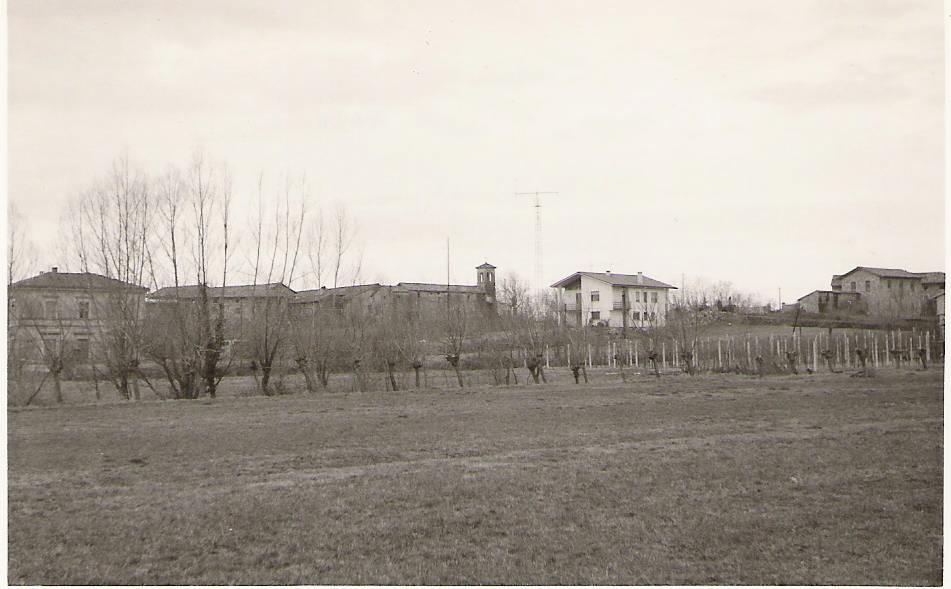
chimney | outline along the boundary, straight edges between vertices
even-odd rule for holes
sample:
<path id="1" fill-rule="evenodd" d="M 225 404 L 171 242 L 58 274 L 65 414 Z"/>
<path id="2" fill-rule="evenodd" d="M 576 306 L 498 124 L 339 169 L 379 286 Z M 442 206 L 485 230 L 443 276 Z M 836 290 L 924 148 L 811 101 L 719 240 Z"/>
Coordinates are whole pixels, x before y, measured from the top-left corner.
<path id="1" fill-rule="evenodd" d="M 604 272 L 607 274 L 611 274 L 611 270 L 609 269 Z"/>
<path id="2" fill-rule="evenodd" d="M 51 268 L 51 272 L 53 273 L 57 273 L 58 271 L 58 267 L 55 267 L 55 266 Z"/>
<path id="3" fill-rule="evenodd" d="M 639 271 L 637 274 L 637 284 L 642 284 L 643 280 L 643 276 L 642 272 Z"/>

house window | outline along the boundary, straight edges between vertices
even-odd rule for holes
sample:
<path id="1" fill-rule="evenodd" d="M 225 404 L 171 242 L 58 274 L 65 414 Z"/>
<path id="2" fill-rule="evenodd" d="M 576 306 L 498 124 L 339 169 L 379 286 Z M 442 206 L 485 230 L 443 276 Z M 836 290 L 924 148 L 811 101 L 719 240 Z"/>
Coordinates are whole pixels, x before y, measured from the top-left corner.
<path id="1" fill-rule="evenodd" d="M 641 319 L 641 314 L 639 311 L 635 311 L 633 314 L 633 319 L 636 321 L 640 321 Z"/>
<path id="2" fill-rule="evenodd" d="M 591 291 L 590 295 L 591 299 L 591 302 L 597 302 L 600 300 L 600 296 L 599 291 Z"/>
<path id="3" fill-rule="evenodd" d="M 651 293 L 651 302 L 653 303 L 657 303 L 658 301 L 658 293 L 655 291 Z"/>
<path id="4" fill-rule="evenodd" d="M 89 358 L 90 345 L 88 339 L 79 339 L 75 341 L 74 355 L 75 359 L 79 361 L 87 361 Z"/>
<path id="5" fill-rule="evenodd" d="M 45 300 L 44 303 L 44 312 L 45 318 L 50 319 L 58 319 L 58 300 Z"/>
<path id="6" fill-rule="evenodd" d="M 640 291 L 636 291 L 635 294 L 635 300 L 636 302 L 640 302 Z"/>
<path id="7" fill-rule="evenodd" d="M 910 290 L 913 291 L 915 290 L 915 284 L 916 283 L 912 282 L 910 284 Z"/>
<path id="8" fill-rule="evenodd" d="M 592 311 L 591 314 L 591 319 L 592 321 L 596 321 L 600 320 L 600 311 Z"/>
<path id="9" fill-rule="evenodd" d="M 854 292 L 856 291 L 856 282 L 852 281 L 850 284 L 850 290 Z"/>
<path id="10" fill-rule="evenodd" d="M 871 282 L 868 280 L 866 280 L 865 283 L 865 290 L 866 292 L 870 292 L 871 288 Z"/>
<path id="11" fill-rule="evenodd" d="M 891 280 L 887 280 L 887 288 L 891 289 L 890 288 L 892 287 L 892 282 Z"/>
<path id="12" fill-rule="evenodd" d="M 89 301 L 79 301 L 79 319 L 89 319 Z"/>

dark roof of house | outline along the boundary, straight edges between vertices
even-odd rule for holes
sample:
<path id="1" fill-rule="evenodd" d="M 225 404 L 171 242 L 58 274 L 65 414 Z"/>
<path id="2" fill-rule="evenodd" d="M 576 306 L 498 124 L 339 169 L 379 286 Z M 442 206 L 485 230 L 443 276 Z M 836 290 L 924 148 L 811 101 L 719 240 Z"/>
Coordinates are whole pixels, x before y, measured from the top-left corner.
<path id="1" fill-rule="evenodd" d="M 256 285 L 238 285 L 222 287 L 208 287 L 208 298 L 225 298 L 229 299 L 238 298 L 265 297 L 281 297 L 296 294 L 293 290 L 282 283 L 269 283 Z M 198 298 L 200 294 L 200 285 L 183 285 L 178 287 L 166 287 L 150 293 L 149 298 L 163 299 L 181 298 L 185 299 Z"/>
<path id="2" fill-rule="evenodd" d="M 492 265 L 487 262 L 486 262 L 481 265 L 476 267 L 476 269 L 496 269 L 496 267 Z"/>
<path id="3" fill-rule="evenodd" d="M 383 286 L 378 283 L 372 284 L 356 285 L 344 287 L 328 288 L 325 287 L 298 292 L 295 296 L 293 302 L 296 303 L 307 303 L 316 302 L 326 298 L 335 296 L 342 297 L 352 296 L 366 291 L 379 289 Z"/>
<path id="4" fill-rule="evenodd" d="M 901 269 L 869 267 L 858 266 L 848 272 L 839 276 L 840 279 L 853 273 L 860 270 L 863 270 L 881 277 L 903 279 L 903 278 L 912 279 L 920 278 L 930 273 L 916 273 Z"/>
<path id="5" fill-rule="evenodd" d="M 478 286 L 437 284 L 427 283 L 420 283 L 400 282 L 392 288 L 398 290 L 402 290 L 414 292 L 422 292 L 445 293 L 445 292 L 456 293 L 486 294 L 484 288 Z"/>
<path id="6" fill-rule="evenodd" d="M 611 273 L 605 273 L 587 272 L 579 271 L 551 285 L 555 289 L 571 283 L 583 276 L 587 276 L 610 284 L 613 286 L 631 286 L 657 288 L 665 288 L 676 289 L 676 287 L 662 282 L 642 274 L 634 275 Z"/>
<path id="7" fill-rule="evenodd" d="M 926 272 L 924 277 L 922 281 L 924 285 L 925 284 L 944 284 L 946 279 L 945 278 L 945 272 Z"/>
<path id="8" fill-rule="evenodd" d="M 74 289 L 95 290 L 122 290 L 126 289 L 147 291 L 147 288 L 94 273 L 70 273 L 54 271 L 56 272 L 46 272 L 11 284 L 10 288 Z"/>

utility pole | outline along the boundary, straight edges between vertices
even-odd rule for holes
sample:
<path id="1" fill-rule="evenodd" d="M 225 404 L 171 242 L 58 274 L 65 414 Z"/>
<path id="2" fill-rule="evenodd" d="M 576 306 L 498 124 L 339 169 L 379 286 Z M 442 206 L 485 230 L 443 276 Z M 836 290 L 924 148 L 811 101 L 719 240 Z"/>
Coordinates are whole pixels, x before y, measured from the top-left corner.
<path id="1" fill-rule="evenodd" d="M 451 320 L 451 305 L 450 298 L 451 300 L 450 283 L 451 282 L 450 275 L 450 239 L 447 235 L 446 243 L 447 241 L 447 287 L 446 291 L 447 311 L 447 329 L 450 324 Z"/>
<path id="2" fill-rule="evenodd" d="M 546 195 L 555 195 L 559 194 L 558 192 L 546 191 L 537 191 L 533 192 L 518 192 L 515 196 L 533 196 L 536 215 L 535 230 L 535 275 L 534 280 L 536 290 L 540 293 L 544 288 L 543 279 L 542 240 L 541 207 L 541 196 Z"/>

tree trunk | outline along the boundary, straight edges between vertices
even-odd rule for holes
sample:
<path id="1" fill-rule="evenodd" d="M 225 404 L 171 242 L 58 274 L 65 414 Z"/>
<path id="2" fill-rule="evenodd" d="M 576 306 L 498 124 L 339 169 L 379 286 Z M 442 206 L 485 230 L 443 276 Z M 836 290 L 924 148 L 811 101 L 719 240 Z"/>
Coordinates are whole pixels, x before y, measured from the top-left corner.
<path id="1" fill-rule="evenodd" d="M 204 375 L 205 387 L 210 397 L 215 399 L 216 393 L 216 384 L 218 353 L 216 349 L 210 349 L 205 355 Z"/>
<path id="2" fill-rule="evenodd" d="M 130 395 L 128 379 L 128 373 L 122 372 L 119 376 L 119 394 L 123 400 L 130 400 Z"/>
<path id="3" fill-rule="evenodd" d="M 313 375 L 310 370 L 308 360 L 305 358 L 297 358 L 296 362 L 305 380 L 305 386 L 308 393 L 314 393 L 316 389 Z"/>
<path id="4" fill-rule="evenodd" d="M 415 388 L 419 389 L 420 387 L 420 367 L 418 366 L 414 366 L 415 378 Z"/>
<path id="5" fill-rule="evenodd" d="M 458 365 L 453 366 L 457 379 L 460 388 L 464 388 L 464 383 L 462 375 Z"/>
<path id="6" fill-rule="evenodd" d="M 63 403 L 63 398 L 61 384 L 60 374 L 58 371 L 52 373 L 53 378 L 56 401 L 59 405 Z"/>
<path id="7" fill-rule="evenodd" d="M 316 386 L 314 381 L 314 377 L 310 370 L 304 370 L 302 371 L 305 381 L 305 386 L 308 393 L 312 393 L 316 392 Z"/>
<path id="8" fill-rule="evenodd" d="M 261 382 L 261 389 L 264 394 L 268 396 L 270 395 L 269 384 L 271 373 L 271 366 L 267 365 L 262 365 L 261 369 L 262 373 Z"/>
<path id="9" fill-rule="evenodd" d="M 387 362 L 387 369 L 389 381 L 393 391 L 398 391 L 398 387 L 397 382 L 395 378 L 394 369 L 395 364 L 392 362 Z"/>

